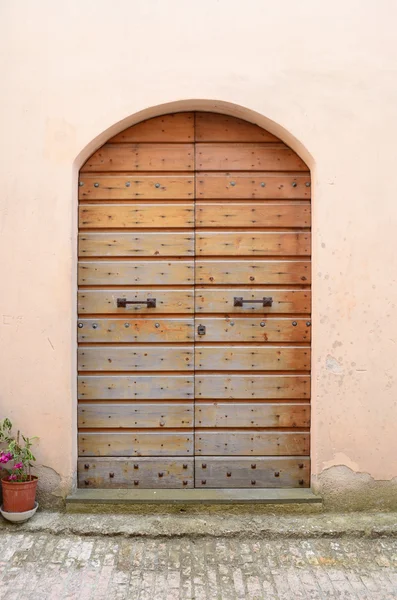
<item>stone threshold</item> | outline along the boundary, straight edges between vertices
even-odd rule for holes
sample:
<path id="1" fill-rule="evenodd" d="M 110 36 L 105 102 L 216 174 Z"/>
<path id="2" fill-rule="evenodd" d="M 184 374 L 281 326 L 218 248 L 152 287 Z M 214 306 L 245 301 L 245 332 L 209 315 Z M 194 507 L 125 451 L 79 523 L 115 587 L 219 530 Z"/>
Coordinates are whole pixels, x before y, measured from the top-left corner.
<path id="1" fill-rule="evenodd" d="M 78 489 L 66 498 L 66 505 L 79 504 L 169 504 L 264 504 L 280 505 L 285 504 L 321 504 L 322 500 L 320 496 L 315 495 L 311 489 L 294 489 L 179 489 L 143 489 L 139 490 L 133 489 Z"/>

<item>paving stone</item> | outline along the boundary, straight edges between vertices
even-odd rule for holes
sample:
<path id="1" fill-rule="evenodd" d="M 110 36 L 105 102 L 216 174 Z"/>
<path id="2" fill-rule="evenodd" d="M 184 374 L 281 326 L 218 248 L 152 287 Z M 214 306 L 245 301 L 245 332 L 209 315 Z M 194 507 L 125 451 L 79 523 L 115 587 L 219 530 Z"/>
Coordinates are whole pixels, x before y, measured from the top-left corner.
<path id="1" fill-rule="evenodd" d="M 319 599 L 372 600 L 397 600 L 397 543 L 396 539 L 281 539 L 277 540 L 241 538 L 139 538 L 83 536 L 37 532 L 13 533 L 8 531 L 0 534 L 0 600 L 243 600 L 315 600 Z"/>

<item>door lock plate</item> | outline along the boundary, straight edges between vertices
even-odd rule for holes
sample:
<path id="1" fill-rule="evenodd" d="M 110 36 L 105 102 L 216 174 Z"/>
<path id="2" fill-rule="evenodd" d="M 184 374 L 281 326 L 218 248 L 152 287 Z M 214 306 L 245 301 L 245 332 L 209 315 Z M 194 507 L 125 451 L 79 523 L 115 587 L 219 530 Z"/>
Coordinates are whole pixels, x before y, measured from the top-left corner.
<path id="1" fill-rule="evenodd" d="M 202 325 L 199 325 L 197 329 L 197 332 L 199 336 L 202 336 L 206 334 L 206 326 Z"/>

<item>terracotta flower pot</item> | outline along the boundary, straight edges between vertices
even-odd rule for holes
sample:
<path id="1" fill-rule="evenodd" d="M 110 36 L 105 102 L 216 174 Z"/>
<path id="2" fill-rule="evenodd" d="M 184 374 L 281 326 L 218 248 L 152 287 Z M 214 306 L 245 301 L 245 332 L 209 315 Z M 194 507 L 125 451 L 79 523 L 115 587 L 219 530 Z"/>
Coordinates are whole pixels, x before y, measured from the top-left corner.
<path id="1" fill-rule="evenodd" d="M 34 508 L 37 484 L 38 478 L 35 476 L 31 476 L 30 480 L 25 482 L 18 482 L 10 481 L 6 478 L 2 479 L 3 506 L 3 510 L 9 512 L 23 512 L 28 511 Z"/>

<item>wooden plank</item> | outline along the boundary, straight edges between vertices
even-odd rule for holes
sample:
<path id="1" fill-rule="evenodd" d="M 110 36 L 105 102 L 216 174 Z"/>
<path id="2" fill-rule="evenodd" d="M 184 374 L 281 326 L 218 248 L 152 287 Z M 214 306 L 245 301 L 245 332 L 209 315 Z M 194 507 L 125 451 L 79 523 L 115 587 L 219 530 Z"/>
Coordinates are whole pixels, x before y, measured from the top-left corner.
<path id="1" fill-rule="evenodd" d="M 305 371 L 310 369 L 310 349 L 305 347 L 279 346 L 274 346 L 270 347 L 249 345 L 250 346 L 221 346 L 217 345 L 213 346 L 206 345 L 204 346 L 196 346 L 195 369 L 200 370 L 231 371 L 250 370 L 254 371 L 259 370 L 269 370 L 273 371 L 280 370 L 286 371 L 293 370 Z"/>
<path id="2" fill-rule="evenodd" d="M 258 427 L 275 428 L 290 428 L 294 427 L 301 428 L 306 428 L 310 426 L 310 406 L 306 404 L 269 403 L 213 402 L 214 403 L 195 402 L 195 427 L 227 428 L 254 428 Z"/>
<path id="3" fill-rule="evenodd" d="M 262 173 L 224 173 L 220 174 L 210 173 L 201 173 L 197 174 L 196 182 L 197 188 L 197 198 L 202 199 L 222 199 L 226 200 L 235 199 L 290 199 L 294 200 L 303 199 L 310 199 L 311 195 L 310 178 L 310 174 L 294 175 L 289 175 Z"/>
<path id="4" fill-rule="evenodd" d="M 79 454 L 83 456 L 180 456 L 193 455 L 193 434 L 190 432 L 132 432 L 82 432 L 78 434 L 78 444 Z"/>
<path id="5" fill-rule="evenodd" d="M 196 116 L 195 137 L 196 141 L 203 142 L 276 142 L 280 140 L 269 132 L 254 124 L 232 116 L 217 113 L 197 112 Z"/>
<path id="6" fill-rule="evenodd" d="M 87 229 L 92 228 L 132 228 L 136 229 L 143 228 L 186 228 L 194 225 L 194 203 L 184 204 L 117 204 L 113 203 L 109 204 L 91 204 L 81 204 L 79 207 L 79 227 Z"/>
<path id="7" fill-rule="evenodd" d="M 209 143 L 196 143 L 195 162 L 197 171 L 285 171 L 303 171 L 307 172 L 308 168 L 298 155 L 289 148 L 283 144 L 249 143 L 225 143 L 221 144 Z"/>
<path id="8" fill-rule="evenodd" d="M 193 397 L 193 389 L 194 381 L 192 376 L 187 375 L 110 375 L 86 375 L 78 377 L 78 398 L 89 400 L 168 400 L 189 399 Z"/>
<path id="9" fill-rule="evenodd" d="M 78 292 L 78 312 L 84 314 L 120 314 L 125 315 L 132 313 L 148 314 L 177 313 L 183 314 L 193 312 L 193 291 L 183 289 L 179 290 L 175 289 L 170 290 L 161 288 L 159 289 L 136 289 L 124 290 L 120 289 L 110 290 L 82 290 Z M 129 304 L 125 307 L 117 307 L 117 301 L 119 298 L 131 301 L 141 301 L 141 304 Z M 145 301 L 151 298 L 156 298 L 156 307 L 147 307 Z"/>
<path id="10" fill-rule="evenodd" d="M 194 462 L 191 457 L 153 458 L 121 458 L 117 457 L 107 458 L 86 458 L 78 459 L 78 486 L 84 488 L 114 488 L 123 489 L 132 488 L 136 489 L 169 488 L 194 488 L 193 476 Z"/>
<path id="11" fill-rule="evenodd" d="M 280 313 L 310 313 L 311 299 L 311 294 L 310 290 L 296 290 L 241 288 L 234 288 L 230 289 L 196 289 L 196 312 L 201 313 L 226 313 L 230 314 L 249 313 L 259 313 L 263 314 Z M 264 297 L 268 297 L 272 298 L 272 306 L 263 307 L 262 303 L 248 304 L 244 304 L 242 307 L 234 306 L 234 297 L 243 297 L 244 300 L 256 300 Z"/>
<path id="12" fill-rule="evenodd" d="M 93 347 L 85 346 L 78 349 L 78 370 L 83 371 L 181 371 L 191 370 L 194 366 L 194 359 L 193 346 L 188 347 L 184 346 L 101 346 Z"/>
<path id="13" fill-rule="evenodd" d="M 78 409 L 78 427 L 83 428 L 136 428 L 140 429 L 149 428 L 183 428 L 192 427 L 193 423 L 194 409 L 193 402 L 175 403 L 122 403 L 112 402 L 110 403 L 80 403 Z"/>
<path id="14" fill-rule="evenodd" d="M 270 431 L 259 432 L 254 430 L 250 431 L 224 431 L 220 430 L 216 431 L 203 431 L 195 429 L 195 455 L 220 456 L 218 455 L 239 456 L 253 455 L 260 456 L 273 456 L 277 455 L 292 456 L 296 455 L 300 456 L 309 455 L 310 449 L 310 437 L 308 433 L 304 432 L 268 432 Z"/>
<path id="15" fill-rule="evenodd" d="M 78 279 L 79 285 L 150 285 L 156 282 L 156 285 L 186 285 L 194 282 L 194 261 L 171 261 L 89 261 L 79 262 L 78 267 Z"/>
<path id="16" fill-rule="evenodd" d="M 129 316 L 123 319 L 79 319 L 78 326 L 78 342 L 92 342 L 127 343 L 138 342 L 136 343 L 157 342 L 188 342 L 194 340 L 194 322 L 193 318 L 189 319 L 169 318 L 140 318 L 131 319 Z"/>
<path id="17" fill-rule="evenodd" d="M 196 235 L 196 253 L 200 256 L 222 255 L 229 256 L 309 256 L 311 252 L 311 237 L 309 232 L 290 232 L 232 231 L 214 231 L 208 232 L 198 231 Z"/>
<path id="18" fill-rule="evenodd" d="M 183 112 L 164 115 L 143 121 L 124 130 L 109 140 L 109 143 L 140 142 L 150 143 L 151 142 L 192 142 L 194 139 L 194 114 L 191 112 Z"/>
<path id="19" fill-rule="evenodd" d="M 291 260 L 287 261 L 267 260 L 244 260 L 246 261 L 232 259 L 226 260 L 207 260 L 196 260 L 196 283 L 208 285 L 233 284 L 267 285 L 276 284 L 307 284 L 311 282 L 311 263 L 307 260 Z"/>
<path id="20" fill-rule="evenodd" d="M 261 227 L 273 228 L 288 227 L 310 227 L 311 219 L 310 220 L 311 209 L 310 205 L 297 203 L 290 204 L 262 203 L 232 203 L 210 203 L 198 202 L 196 205 L 196 223 L 198 227 L 216 228 L 231 227 L 248 227 L 252 228 Z"/>
<path id="21" fill-rule="evenodd" d="M 196 375 L 195 386 L 195 397 L 201 399 L 306 399 L 310 397 L 310 377 L 305 375 L 202 375 Z"/>
<path id="22" fill-rule="evenodd" d="M 311 327 L 310 323 L 307 319 L 271 318 L 258 318 L 220 317 L 207 317 L 201 316 L 196 325 L 204 325 L 206 328 L 205 336 L 201 337 L 196 333 L 196 341 L 215 342 L 310 342 L 311 338 Z"/>
<path id="23" fill-rule="evenodd" d="M 194 171 L 194 144 L 142 144 L 137 143 L 133 144 L 125 143 L 123 144 L 105 144 L 90 157 L 81 169 L 80 173 L 93 172 L 117 172 L 156 171 Z"/>
<path id="24" fill-rule="evenodd" d="M 195 487 L 200 488 L 283 488 L 310 487 L 310 460 L 306 457 L 293 458 L 283 457 L 272 457 L 268 458 L 258 457 L 228 457 L 200 457 L 195 459 Z"/>
<path id="25" fill-rule="evenodd" d="M 162 175 L 158 174 L 152 175 L 133 174 L 129 175 L 111 175 L 80 173 L 78 193 L 79 193 L 79 200 L 103 200 L 107 201 L 114 200 L 181 200 L 194 198 L 194 177 L 190 175 Z"/>
<path id="26" fill-rule="evenodd" d="M 194 233 L 171 232 L 163 233 L 158 232 L 148 233 L 135 232 L 127 233 L 112 232 L 102 233 L 86 233 L 79 233 L 79 256 L 83 257 L 104 256 L 113 256 L 122 257 L 135 256 L 139 257 L 152 256 L 160 257 L 163 256 L 191 256 L 194 252 Z"/>

